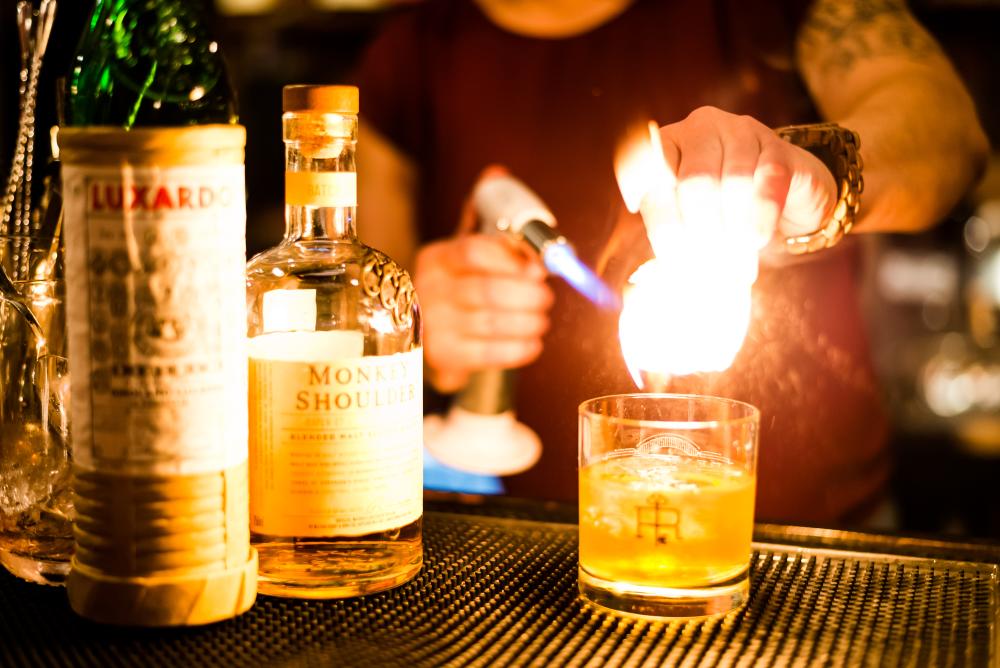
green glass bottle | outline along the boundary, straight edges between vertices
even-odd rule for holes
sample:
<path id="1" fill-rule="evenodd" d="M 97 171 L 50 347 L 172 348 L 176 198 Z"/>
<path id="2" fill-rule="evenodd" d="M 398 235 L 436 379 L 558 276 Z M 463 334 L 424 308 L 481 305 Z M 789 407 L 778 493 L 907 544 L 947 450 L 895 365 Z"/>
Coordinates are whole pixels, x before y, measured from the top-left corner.
<path id="1" fill-rule="evenodd" d="M 136 126 L 177 126 L 237 122 L 236 100 L 218 45 L 208 33 L 203 0 L 97 0 L 76 51 L 67 90 L 67 124 L 71 126 L 108 125 L 129 128 Z"/>

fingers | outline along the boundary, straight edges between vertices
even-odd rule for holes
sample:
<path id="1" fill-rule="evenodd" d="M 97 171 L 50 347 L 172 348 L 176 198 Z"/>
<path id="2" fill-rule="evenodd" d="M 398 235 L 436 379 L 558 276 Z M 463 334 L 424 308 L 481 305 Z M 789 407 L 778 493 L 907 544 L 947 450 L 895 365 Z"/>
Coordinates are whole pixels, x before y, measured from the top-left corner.
<path id="1" fill-rule="evenodd" d="M 512 368 L 525 365 L 535 360 L 540 354 L 542 350 L 542 343 L 539 338 L 518 340 L 487 340 L 465 339 L 456 342 L 454 352 L 458 355 L 479 361 L 483 368 Z"/>
<path id="2" fill-rule="evenodd" d="M 551 307 L 553 296 L 551 290 L 545 282 L 546 272 L 539 260 L 524 256 L 500 239 L 483 235 L 471 235 L 428 244 L 418 254 L 414 281 L 425 311 L 437 304 L 447 304 L 463 311 L 534 312 L 545 312 Z"/>
<path id="3" fill-rule="evenodd" d="M 470 372 L 487 368 L 514 368 L 529 363 L 538 357 L 543 347 L 540 336 L 524 337 L 518 336 L 498 338 L 494 337 L 485 338 L 469 336 L 458 330 L 441 330 L 433 339 L 428 336 L 425 347 L 425 359 L 431 367 L 442 369 L 460 369 Z"/>
<path id="4" fill-rule="evenodd" d="M 734 118 L 732 123 L 722 126 L 724 153 L 720 189 L 720 196 L 724 233 L 760 248 L 766 244 L 773 234 L 778 211 L 773 203 L 764 199 L 755 179 L 760 167 L 760 159 L 763 149 L 762 135 L 770 131 L 746 115 Z"/>
<path id="5" fill-rule="evenodd" d="M 470 373 L 487 368 L 511 368 L 530 363 L 540 354 L 542 347 L 541 337 L 549 328 L 548 311 L 554 301 L 552 291 L 545 282 L 546 273 L 536 258 L 527 257 L 501 239 L 481 235 L 467 235 L 429 244 L 418 253 L 414 279 L 423 314 L 425 360 L 431 371 L 430 377 L 440 389 L 447 391 L 461 386 Z"/>
<path id="6" fill-rule="evenodd" d="M 522 255 L 500 239 L 483 235 L 470 235 L 428 244 L 418 253 L 415 276 L 416 287 L 423 303 L 429 298 L 433 302 L 446 302 L 464 310 L 491 309 L 502 311 L 545 311 L 551 306 L 553 298 L 551 290 L 545 282 L 546 272 L 539 260 Z"/>
<path id="7" fill-rule="evenodd" d="M 792 171 L 786 162 L 784 142 L 776 137 L 762 141 L 761 150 L 753 176 L 753 187 L 755 195 L 753 202 L 759 236 L 765 245 L 776 230 L 781 213 L 784 208 L 791 181 Z"/>
<path id="8" fill-rule="evenodd" d="M 449 288 L 450 300 L 460 308 L 468 310 L 481 309 L 503 311 L 517 311 L 521 310 L 544 311 L 550 307 L 553 299 L 551 289 L 542 281 L 529 278 L 513 277 L 501 277 L 471 274 L 452 277 Z"/>
<path id="9" fill-rule="evenodd" d="M 837 200 L 837 186 L 832 174 L 821 161 L 809 152 L 783 142 L 790 150 L 790 176 L 788 192 L 780 216 L 778 227 L 780 233 L 786 237 L 796 236 L 810 233 L 816 230 L 829 219 Z"/>
<path id="10" fill-rule="evenodd" d="M 752 177 L 759 152 L 757 130 L 749 119 L 710 108 L 701 108 L 693 112 L 681 122 L 666 126 L 661 134 L 664 146 L 676 145 L 679 158 L 675 164 L 672 154 L 664 153 L 677 175 L 677 204 L 680 221 L 696 226 L 702 233 L 709 235 L 743 233 L 748 227 L 748 203 L 752 198 Z"/>
<path id="11" fill-rule="evenodd" d="M 492 341 L 469 339 L 457 337 L 447 337 L 434 344 L 427 338 L 424 348 L 424 360 L 428 370 L 427 377 L 437 390 L 446 393 L 456 392 L 466 386 L 470 377 L 474 372 L 486 369 L 503 369 L 516 368 L 533 362 L 540 354 L 542 350 L 541 340 L 509 341 Z M 475 362 L 459 363 L 460 360 L 469 360 Z"/>
<path id="12" fill-rule="evenodd" d="M 665 161 L 676 178 L 672 208 L 661 204 L 669 198 L 657 193 L 658 211 L 669 210 L 672 214 L 661 219 L 693 226 L 702 234 L 725 234 L 727 239 L 743 239 L 761 249 L 778 229 L 785 236 L 808 233 L 823 225 L 836 199 L 835 183 L 826 167 L 811 154 L 780 139 L 773 131 L 754 119 L 706 107 L 695 110 L 682 121 L 662 127 L 659 136 Z M 650 237 L 676 238 L 676 234 L 653 233 Z"/>
<path id="13" fill-rule="evenodd" d="M 517 339 L 534 340 L 539 338 L 549 329 L 549 319 L 544 311 L 499 311 L 495 309 L 471 309 L 463 312 L 464 323 L 461 328 L 462 332 L 471 338 L 483 340 L 494 339 Z"/>
<path id="14" fill-rule="evenodd" d="M 476 371 L 491 368 L 516 368 L 530 363 L 538 357 L 542 349 L 542 335 L 548 330 L 549 322 L 546 313 L 520 312 L 501 312 L 494 310 L 466 310 L 446 303 L 432 304 L 424 310 L 424 354 L 426 365 L 443 376 L 463 378 Z"/>
<path id="15" fill-rule="evenodd" d="M 537 257 L 521 252 L 506 239 L 478 234 L 469 234 L 426 245 L 418 255 L 418 274 L 421 263 L 425 270 L 435 268 L 453 273 L 480 273 L 498 276 L 518 276 L 538 280 L 545 278 L 546 272 L 541 262 Z"/>
<path id="16" fill-rule="evenodd" d="M 762 232 L 766 231 L 769 238 L 776 229 L 781 237 L 797 236 L 815 231 L 827 221 L 836 201 L 836 189 L 832 174 L 820 160 L 807 151 L 782 140 L 769 131 L 763 135 L 758 163 L 754 173 L 755 197 L 752 204 Z"/>

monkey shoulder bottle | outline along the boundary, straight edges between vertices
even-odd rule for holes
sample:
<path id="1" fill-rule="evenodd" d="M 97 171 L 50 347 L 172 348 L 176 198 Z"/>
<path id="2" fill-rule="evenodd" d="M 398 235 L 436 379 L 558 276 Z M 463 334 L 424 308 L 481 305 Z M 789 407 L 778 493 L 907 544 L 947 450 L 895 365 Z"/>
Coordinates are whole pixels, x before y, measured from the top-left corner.
<path id="1" fill-rule="evenodd" d="M 422 564 L 422 356 L 419 313 L 409 275 L 384 254 L 361 243 L 355 233 L 358 90 L 348 86 L 288 86 L 283 91 L 283 133 L 285 144 L 286 232 L 281 244 L 252 258 L 247 269 L 248 331 L 250 350 L 250 442 L 251 538 L 260 555 L 259 591 L 266 594 L 312 598 L 348 597 L 392 588 L 416 576 Z"/>

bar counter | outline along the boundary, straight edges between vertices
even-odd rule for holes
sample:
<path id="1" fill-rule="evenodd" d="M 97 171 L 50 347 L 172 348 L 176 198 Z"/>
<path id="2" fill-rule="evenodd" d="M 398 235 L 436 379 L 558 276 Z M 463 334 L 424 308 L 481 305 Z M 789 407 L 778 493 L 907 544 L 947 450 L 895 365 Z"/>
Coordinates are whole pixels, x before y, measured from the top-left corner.
<path id="1" fill-rule="evenodd" d="M 576 585 L 577 536 L 574 507 L 510 499 L 433 495 L 426 502 L 424 568 L 415 580 L 389 592 L 338 601 L 312 601 L 259 597 L 252 611 L 236 619 L 206 627 L 177 629 L 134 629 L 97 626 L 72 614 L 62 588 L 26 584 L 0 569 L 0 666 L 509 666 L 713 666 L 717 665 L 998 666 L 997 628 L 1000 590 L 1000 546 L 757 524 L 751 572 L 752 584 L 748 605 L 727 617 L 703 622 L 655 623 L 623 619 L 588 608 L 578 600 Z"/>

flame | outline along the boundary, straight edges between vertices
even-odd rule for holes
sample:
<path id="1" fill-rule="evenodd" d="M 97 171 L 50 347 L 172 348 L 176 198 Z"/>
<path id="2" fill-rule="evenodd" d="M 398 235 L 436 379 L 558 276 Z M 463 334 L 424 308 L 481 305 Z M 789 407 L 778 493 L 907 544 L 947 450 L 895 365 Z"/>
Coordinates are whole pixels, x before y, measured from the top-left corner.
<path id="1" fill-rule="evenodd" d="M 620 345 L 627 366 L 638 387 L 644 390 L 648 380 L 728 369 L 743 344 L 751 318 L 752 288 L 757 276 L 759 248 L 767 242 L 752 225 L 738 224 L 727 227 L 724 221 L 735 217 L 721 214 L 736 203 L 746 201 L 745 189 L 753 187 L 751 181 L 732 180 L 721 187 L 706 176 L 678 182 L 664 159 L 657 126 L 653 122 L 642 132 L 623 143 L 616 157 L 616 175 L 628 208 L 641 213 L 655 257 L 633 273 L 625 290 L 619 324 Z M 677 213 L 676 192 L 686 188 L 688 201 L 697 201 L 701 206 L 686 208 L 683 222 Z"/>

